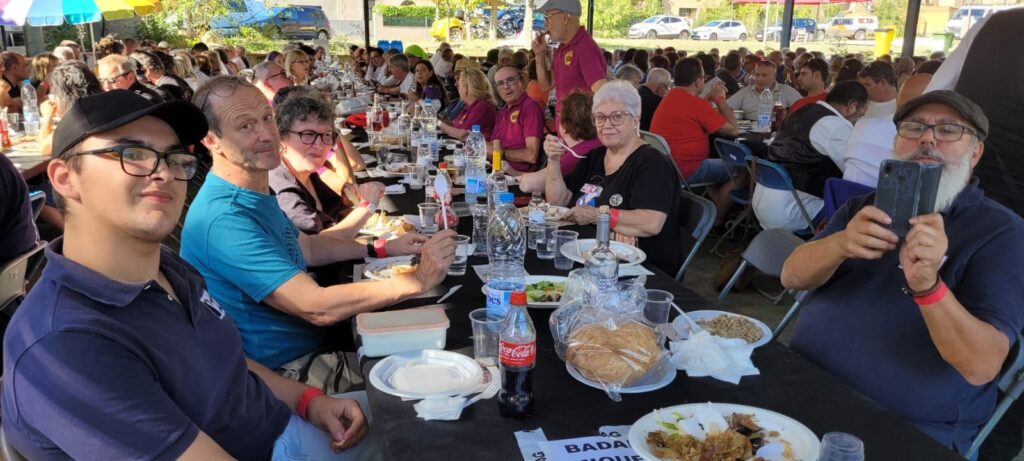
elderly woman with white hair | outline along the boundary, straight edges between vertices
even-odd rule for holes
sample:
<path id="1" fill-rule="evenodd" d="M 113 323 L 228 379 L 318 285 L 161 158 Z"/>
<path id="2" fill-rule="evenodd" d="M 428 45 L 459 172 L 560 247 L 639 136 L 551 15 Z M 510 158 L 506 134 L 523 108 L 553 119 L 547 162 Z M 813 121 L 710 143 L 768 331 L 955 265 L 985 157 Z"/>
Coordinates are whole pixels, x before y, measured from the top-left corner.
<path id="1" fill-rule="evenodd" d="M 602 86 L 593 97 L 592 115 L 598 138 L 605 147 L 595 149 L 577 164 L 571 173 L 563 178 L 559 153 L 549 153 L 544 189 L 547 200 L 552 204 L 573 207 L 565 218 L 578 224 L 594 224 L 597 220 L 599 206 L 607 205 L 612 208 L 612 228 L 618 240 L 636 245 L 647 253 L 652 263 L 671 274 L 677 270 L 681 261 L 679 244 L 678 207 L 680 184 L 670 159 L 643 141 L 639 133 L 641 110 L 641 99 L 636 89 L 627 81 L 613 81 Z"/>

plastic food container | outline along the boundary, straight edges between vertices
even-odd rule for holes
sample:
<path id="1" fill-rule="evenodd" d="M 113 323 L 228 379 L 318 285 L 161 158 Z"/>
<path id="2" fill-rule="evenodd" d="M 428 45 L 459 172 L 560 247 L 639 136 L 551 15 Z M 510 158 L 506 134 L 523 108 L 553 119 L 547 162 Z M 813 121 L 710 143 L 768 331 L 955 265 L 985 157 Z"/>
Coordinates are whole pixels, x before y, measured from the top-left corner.
<path id="1" fill-rule="evenodd" d="M 362 338 L 363 355 L 367 357 L 380 357 L 402 352 L 430 349 L 444 349 L 446 342 L 446 332 L 450 324 L 443 308 L 421 308 L 387 312 L 365 313 L 356 316 L 356 331 Z"/>

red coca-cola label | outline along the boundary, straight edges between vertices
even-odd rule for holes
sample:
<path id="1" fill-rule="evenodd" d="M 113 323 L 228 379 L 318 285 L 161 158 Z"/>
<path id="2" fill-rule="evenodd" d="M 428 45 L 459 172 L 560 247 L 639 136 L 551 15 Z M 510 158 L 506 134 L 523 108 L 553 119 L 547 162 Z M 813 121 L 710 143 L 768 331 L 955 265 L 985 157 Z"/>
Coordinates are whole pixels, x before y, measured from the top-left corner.
<path id="1" fill-rule="evenodd" d="M 534 341 L 527 343 L 512 343 L 504 341 L 500 341 L 499 346 L 499 356 L 501 365 L 515 367 L 524 367 L 534 365 L 536 357 L 536 342 Z"/>

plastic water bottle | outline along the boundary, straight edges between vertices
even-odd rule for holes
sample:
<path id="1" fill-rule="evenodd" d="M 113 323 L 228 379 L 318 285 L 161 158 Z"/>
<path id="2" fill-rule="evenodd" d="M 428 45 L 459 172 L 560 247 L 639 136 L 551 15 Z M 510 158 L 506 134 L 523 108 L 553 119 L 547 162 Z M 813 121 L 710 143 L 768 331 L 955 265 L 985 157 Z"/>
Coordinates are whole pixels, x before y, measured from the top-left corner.
<path id="1" fill-rule="evenodd" d="M 771 115 L 774 102 L 771 89 L 767 88 L 761 92 L 759 99 L 759 106 L 756 127 L 757 131 L 765 131 L 770 129 L 771 123 Z"/>
<path id="2" fill-rule="evenodd" d="M 426 133 L 431 134 L 436 134 L 438 129 L 437 124 L 437 112 L 433 105 L 431 100 L 424 100 L 423 105 L 422 117 Z"/>
<path id="3" fill-rule="evenodd" d="M 528 237 L 527 244 L 529 249 L 536 249 L 537 245 L 537 238 L 540 227 L 545 221 L 545 210 L 543 209 L 544 201 L 539 192 L 534 192 L 529 203 L 528 214 L 529 225 L 528 226 Z"/>
<path id="4" fill-rule="evenodd" d="M 473 125 L 471 133 L 469 134 L 465 143 L 464 151 L 466 159 L 465 188 L 465 199 L 467 203 L 476 203 L 476 197 L 486 194 L 486 173 L 484 160 L 486 149 L 486 141 L 483 135 L 480 131 L 479 125 Z"/>
<path id="5" fill-rule="evenodd" d="M 513 193 L 505 192 L 499 195 L 500 202 L 488 220 L 487 233 L 488 254 L 490 261 L 490 272 L 487 284 L 486 306 L 488 310 L 502 317 L 506 315 L 510 306 L 510 297 L 512 292 L 525 290 L 525 272 L 523 265 L 526 248 L 526 231 L 520 214 L 513 204 Z"/>
<path id="6" fill-rule="evenodd" d="M 36 90 L 29 79 L 24 79 L 21 84 L 21 95 L 23 107 L 23 118 L 24 122 L 39 121 L 40 117 Z"/>

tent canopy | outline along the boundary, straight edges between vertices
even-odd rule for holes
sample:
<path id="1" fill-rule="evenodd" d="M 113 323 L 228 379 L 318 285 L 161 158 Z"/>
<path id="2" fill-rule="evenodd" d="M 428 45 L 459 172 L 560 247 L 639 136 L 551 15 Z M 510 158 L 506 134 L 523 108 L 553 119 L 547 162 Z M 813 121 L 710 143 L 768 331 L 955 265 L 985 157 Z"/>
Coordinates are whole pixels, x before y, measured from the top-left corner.
<path id="1" fill-rule="evenodd" d="M 825 5 L 830 4 L 853 3 L 867 2 L 871 0 L 834 0 L 830 1 L 826 0 L 794 0 L 794 5 Z M 733 0 L 732 4 L 784 4 L 785 2 L 781 0 Z"/>

